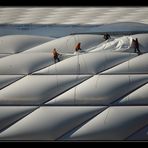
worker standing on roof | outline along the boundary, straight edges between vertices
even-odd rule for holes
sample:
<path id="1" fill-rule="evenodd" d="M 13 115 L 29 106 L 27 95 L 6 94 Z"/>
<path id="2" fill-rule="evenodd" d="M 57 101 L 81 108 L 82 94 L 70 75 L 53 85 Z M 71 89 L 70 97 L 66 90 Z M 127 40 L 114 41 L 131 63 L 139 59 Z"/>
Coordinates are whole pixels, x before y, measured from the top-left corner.
<path id="1" fill-rule="evenodd" d="M 57 51 L 55 47 L 52 51 L 53 56 L 54 60 L 54 62 L 55 64 L 57 59 L 58 63 L 60 61 L 59 56 L 60 55 Z"/>
<path id="2" fill-rule="evenodd" d="M 106 40 L 111 39 L 110 35 L 107 33 L 104 34 L 104 39 Z"/>
<path id="3" fill-rule="evenodd" d="M 132 39 L 132 45 L 134 49 L 135 54 L 136 52 L 136 50 L 139 56 L 141 53 L 141 51 L 139 49 L 139 43 L 137 37 L 134 41 L 134 39 Z"/>
<path id="4" fill-rule="evenodd" d="M 81 46 L 80 48 L 81 44 L 80 42 L 76 45 L 75 50 L 76 52 L 81 51 Z"/>

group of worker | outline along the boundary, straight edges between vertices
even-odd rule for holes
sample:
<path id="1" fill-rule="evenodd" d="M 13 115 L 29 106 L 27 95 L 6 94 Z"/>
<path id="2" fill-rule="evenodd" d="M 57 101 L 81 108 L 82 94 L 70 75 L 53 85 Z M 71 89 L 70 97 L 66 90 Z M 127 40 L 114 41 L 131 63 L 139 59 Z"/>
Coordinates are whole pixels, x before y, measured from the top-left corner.
<path id="1" fill-rule="evenodd" d="M 59 54 L 56 49 L 55 47 L 52 51 L 53 59 L 54 59 L 54 63 L 59 62 L 60 61 L 59 56 L 63 54 Z M 75 50 L 75 52 L 79 52 L 81 49 L 81 43 L 80 42 L 76 45 Z"/>
<path id="2" fill-rule="evenodd" d="M 136 39 L 132 39 L 132 42 L 131 47 L 134 48 L 134 52 L 138 54 L 139 56 L 141 53 L 141 52 L 139 48 L 139 42 L 137 37 Z M 104 39 L 106 40 L 111 39 L 110 35 L 107 33 L 104 34 Z"/>
<path id="3" fill-rule="evenodd" d="M 141 53 L 141 52 L 139 48 L 139 45 L 138 38 L 134 39 L 132 39 L 132 43 L 131 47 L 135 48 L 134 49 L 134 52 L 138 54 L 139 56 Z M 53 57 L 55 63 L 60 61 L 59 56 L 60 55 L 62 55 L 58 53 L 55 47 L 52 51 Z M 76 45 L 75 50 L 75 52 L 77 52 L 81 51 L 81 43 L 80 42 Z M 112 38 L 111 37 L 108 33 L 105 33 L 103 37 L 106 42 L 108 40 Z"/>

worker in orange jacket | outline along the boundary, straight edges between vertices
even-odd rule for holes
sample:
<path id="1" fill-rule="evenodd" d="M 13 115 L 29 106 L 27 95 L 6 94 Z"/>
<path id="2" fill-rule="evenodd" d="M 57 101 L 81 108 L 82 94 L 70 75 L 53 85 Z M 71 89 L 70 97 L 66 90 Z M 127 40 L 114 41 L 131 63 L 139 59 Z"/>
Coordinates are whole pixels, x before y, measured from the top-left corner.
<path id="1" fill-rule="evenodd" d="M 81 47 L 81 43 L 80 42 L 76 45 L 75 50 L 77 52 L 81 50 L 81 49 L 80 45 Z"/>
<path id="2" fill-rule="evenodd" d="M 53 56 L 54 60 L 54 62 L 55 64 L 57 60 L 59 63 L 60 60 L 58 56 L 60 55 L 57 51 L 55 47 L 52 51 Z"/>

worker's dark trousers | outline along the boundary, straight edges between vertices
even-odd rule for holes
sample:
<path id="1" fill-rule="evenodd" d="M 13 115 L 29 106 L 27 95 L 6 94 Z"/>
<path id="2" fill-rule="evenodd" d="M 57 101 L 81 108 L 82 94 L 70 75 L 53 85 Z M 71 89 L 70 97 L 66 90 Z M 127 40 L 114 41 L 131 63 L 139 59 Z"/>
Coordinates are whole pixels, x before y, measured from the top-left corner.
<path id="1" fill-rule="evenodd" d="M 135 48 L 135 54 L 137 50 L 138 53 L 140 53 L 140 52 L 139 48 Z"/>
<path id="2" fill-rule="evenodd" d="M 58 57 L 54 57 L 54 60 L 55 64 L 57 60 L 59 63 L 60 59 Z"/>
<path id="3" fill-rule="evenodd" d="M 140 55 L 141 55 L 141 53 L 139 49 L 140 48 L 135 48 L 135 54 L 137 49 L 137 54 Z"/>

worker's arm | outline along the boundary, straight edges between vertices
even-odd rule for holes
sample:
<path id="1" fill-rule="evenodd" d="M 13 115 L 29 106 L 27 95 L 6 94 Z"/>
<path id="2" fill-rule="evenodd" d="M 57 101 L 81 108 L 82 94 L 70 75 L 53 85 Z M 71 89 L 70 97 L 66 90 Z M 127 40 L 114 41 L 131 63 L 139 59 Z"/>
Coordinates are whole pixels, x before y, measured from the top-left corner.
<path id="1" fill-rule="evenodd" d="M 59 55 L 57 56 L 62 56 L 62 54 L 60 53 L 56 53 Z"/>

